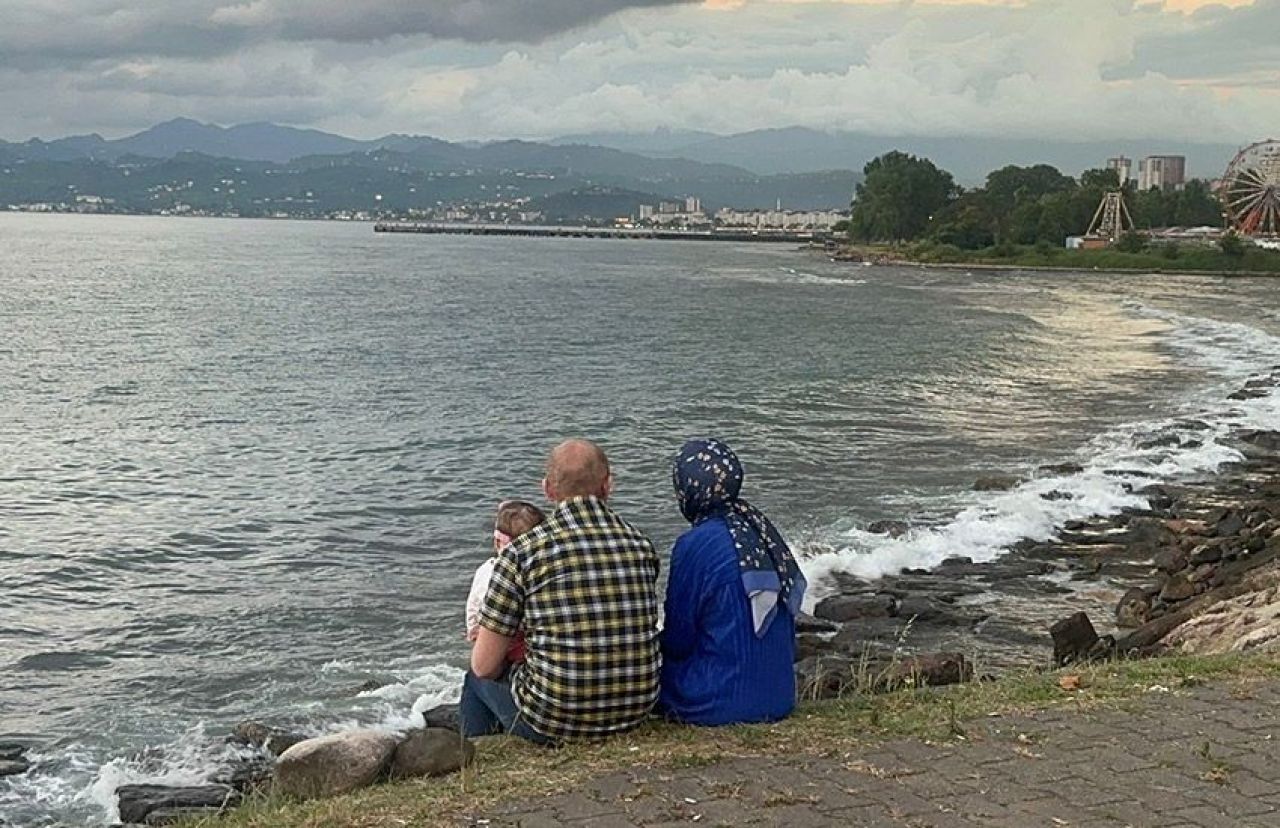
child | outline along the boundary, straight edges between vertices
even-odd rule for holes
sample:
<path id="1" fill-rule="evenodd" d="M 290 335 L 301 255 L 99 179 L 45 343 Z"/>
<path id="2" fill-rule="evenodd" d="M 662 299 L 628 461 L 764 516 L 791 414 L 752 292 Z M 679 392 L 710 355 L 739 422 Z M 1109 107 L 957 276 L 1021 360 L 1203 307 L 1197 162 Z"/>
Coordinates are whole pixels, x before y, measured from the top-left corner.
<path id="1" fill-rule="evenodd" d="M 498 553 L 516 538 L 541 524 L 545 519 L 544 513 L 532 504 L 521 501 L 503 501 L 498 507 L 493 535 L 494 555 L 479 567 L 474 576 L 466 607 L 466 633 L 468 641 L 474 642 L 478 636 L 480 611 L 486 596 Z M 514 664 L 523 662 L 525 657 L 525 646 L 523 633 L 517 633 L 508 652 L 508 661 Z"/>

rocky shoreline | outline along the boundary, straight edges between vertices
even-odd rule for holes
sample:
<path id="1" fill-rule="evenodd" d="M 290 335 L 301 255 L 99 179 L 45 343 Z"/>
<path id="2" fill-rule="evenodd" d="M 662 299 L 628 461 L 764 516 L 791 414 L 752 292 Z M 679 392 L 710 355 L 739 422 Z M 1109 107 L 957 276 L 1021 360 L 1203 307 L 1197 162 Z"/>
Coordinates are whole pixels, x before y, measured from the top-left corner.
<path id="1" fill-rule="evenodd" d="M 908 570 L 872 581 L 836 573 L 833 588 L 798 624 L 797 677 L 802 699 L 825 699 L 853 692 L 880 692 L 908 686 L 935 686 L 991 677 L 1012 668 L 1051 668 L 1085 660 L 1144 657 L 1172 651 L 1204 654 L 1280 648 L 1280 431 L 1240 431 L 1230 436 L 1241 457 L 1206 480 L 1132 488 L 1138 505 L 1112 515 L 1067 522 L 1051 540 L 1018 542 L 995 561 L 979 563 L 953 556 L 931 570 Z M 123 785 L 116 790 L 120 819 L 125 825 L 159 825 L 232 808 L 258 790 L 304 799 L 337 795 L 384 781 L 453 773 L 473 760 L 474 747 L 458 734 L 456 706 L 425 712 L 421 727 L 403 732 L 357 730 L 315 738 L 255 722 L 242 723 L 226 739 L 240 758 L 197 786 Z M 0 743 L 0 777 L 28 773 L 35 767 L 23 745 Z M 1241 401 L 1271 396 L 1280 385 L 1280 368 L 1251 381 L 1230 396 Z M 1152 436 L 1146 448 L 1187 447 L 1200 426 L 1190 420 L 1168 434 Z M 994 473 L 974 482 L 977 491 L 1010 490 L 1024 481 Z M 885 520 L 867 529 L 893 537 L 911 531 L 905 524 Z M 1085 470 L 1066 463 L 1040 469 L 1045 476 L 1072 476 Z M 1118 468 L 1114 476 L 1132 480 L 1141 474 Z M 1072 497 L 1056 490 L 1039 495 L 1048 500 Z"/>
<path id="2" fill-rule="evenodd" d="M 1029 654 L 1028 664 L 1056 667 L 1084 660 L 1143 657 L 1176 651 L 1204 654 L 1280 648 L 1280 432 L 1249 430 L 1230 435 L 1241 457 L 1204 481 L 1151 485 L 1133 490 L 1147 505 L 1065 524 L 1051 540 L 1017 542 L 997 561 L 979 564 L 962 557 L 948 559 L 932 570 L 908 570 L 870 582 L 837 574 L 835 592 L 822 600 L 800 629 L 797 671 L 805 697 L 826 698 L 857 689 L 883 689 L 906 684 L 943 684 L 1000 671 L 992 652 Z M 1238 401 L 1269 397 L 1280 383 L 1280 366 L 1268 376 L 1253 379 L 1229 397 Z M 1154 436 L 1142 448 L 1188 447 L 1198 424 L 1189 421 L 1181 433 Z M 1008 475 L 989 475 L 975 482 L 976 491 L 1009 490 L 1023 481 Z M 1040 469 L 1053 476 L 1079 473 L 1082 468 L 1069 464 Z M 899 534 L 907 527 L 888 521 L 872 530 Z M 1053 490 L 1040 496 L 1054 500 L 1071 496 Z M 1115 470 L 1116 477 L 1134 477 L 1133 470 Z M 979 670 L 984 661 L 995 663 L 995 670 Z"/>

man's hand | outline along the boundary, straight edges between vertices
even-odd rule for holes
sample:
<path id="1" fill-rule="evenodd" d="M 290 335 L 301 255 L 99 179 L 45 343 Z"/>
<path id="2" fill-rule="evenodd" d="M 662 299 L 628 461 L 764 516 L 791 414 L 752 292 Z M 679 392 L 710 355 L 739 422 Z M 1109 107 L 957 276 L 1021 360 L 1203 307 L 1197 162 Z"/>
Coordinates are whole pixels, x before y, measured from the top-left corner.
<path id="1" fill-rule="evenodd" d="M 501 677 L 506 665 L 506 657 L 512 641 L 511 637 L 500 635 L 482 626 L 480 626 L 471 655 L 471 670 L 478 678 L 495 680 Z"/>

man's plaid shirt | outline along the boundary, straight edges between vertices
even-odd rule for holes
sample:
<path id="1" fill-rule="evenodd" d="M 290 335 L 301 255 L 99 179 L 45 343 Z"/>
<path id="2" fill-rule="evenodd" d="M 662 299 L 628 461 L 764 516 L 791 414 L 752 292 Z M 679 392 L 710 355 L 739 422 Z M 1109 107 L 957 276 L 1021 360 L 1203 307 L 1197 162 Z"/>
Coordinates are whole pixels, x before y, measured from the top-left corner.
<path id="1" fill-rule="evenodd" d="M 499 552 L 479 621 L 483 627 L 506 637 L 523 628 L 527 642 L 527 661 L 515 671 L 512 681 L 514 698 L 523 719 L 539 733 L 558 740 L 599 737 L 633 728 L 647 717 L 658 696 L 659 661 L 657 580 L 659 562 L 651 541 L 615 514 L 600 498 L 584 497 L 562 502 L 548 520 Z"/>

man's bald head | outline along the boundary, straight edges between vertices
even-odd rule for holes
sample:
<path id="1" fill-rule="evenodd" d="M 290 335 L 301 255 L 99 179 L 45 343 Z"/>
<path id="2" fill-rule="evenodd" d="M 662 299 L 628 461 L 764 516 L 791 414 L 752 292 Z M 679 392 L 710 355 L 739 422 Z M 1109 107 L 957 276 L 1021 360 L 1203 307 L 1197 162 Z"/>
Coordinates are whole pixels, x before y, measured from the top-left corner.
<path id="1" fill-rule="evenodd" d="M 594 443 L 580 439 L 572 439 L 559 444 L 551 453 L 547 462 L 544 490 L 549 500 L 558 502 L 578 497 L 591 496 L 607 499 L 611 493 L 612 481 L 608 459 L 602 449 Z"/>

